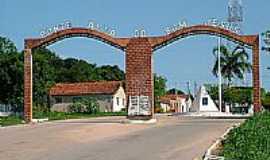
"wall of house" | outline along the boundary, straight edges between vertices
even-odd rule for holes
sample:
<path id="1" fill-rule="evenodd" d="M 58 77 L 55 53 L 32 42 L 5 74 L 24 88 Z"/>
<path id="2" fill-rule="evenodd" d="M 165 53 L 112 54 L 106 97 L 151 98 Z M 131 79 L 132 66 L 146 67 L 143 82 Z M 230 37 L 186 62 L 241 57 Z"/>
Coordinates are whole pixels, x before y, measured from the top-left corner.
<path id="1" fill-rule="evenodd" d="M 75 101 L 82 98 L 89 97 L 97 99 L 97 101 L 100 107 L 100 111 L 103 112 L 112 112 L 113 110 L 113 100 L 112 102 L 113 96 L 111 95 L 86 95 L 82 96 L 51 96 L 50 99 L 51 107 L 51 111 L 66 112 L 70 111 L 69 110 L 69 105 L 70 105 Z M 61 100 L 60 102 L 58 101 Z"/>
<path id="2" fill-rule="evenodd" d="M 121 111 L 126 108 L 126 97 L 123 87 L 119 87 L 119 88 L 113 96 L 113 106 L 112 108 L 113 112 L 117 112 Z"/>
<path id="3" fill-rule="evenodd" d="M 170 112 L 171 110 L 171 108 L 169 104 L 165 103 L 160 103 L 161 107 L 164 113 L 165 112 Z"/>

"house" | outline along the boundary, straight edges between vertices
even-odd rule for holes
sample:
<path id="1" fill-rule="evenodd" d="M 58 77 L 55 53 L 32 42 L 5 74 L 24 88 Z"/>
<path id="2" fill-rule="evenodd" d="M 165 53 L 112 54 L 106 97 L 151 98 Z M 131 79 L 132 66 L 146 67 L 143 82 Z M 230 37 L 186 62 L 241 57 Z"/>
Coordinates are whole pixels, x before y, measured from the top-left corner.
<path id="1" fill-rule="evenodd" d="M 94 82 L 72 83 L 58 83 L 56 84 L 51 88 L 49 93 L 50 97 L 50 101 L 51 111 L 57 111 L 68 112 L 69 108 L 69 105 L 76 101 L 85 97 L 91 97 L 96 99 L 100 107 L 101 108 L 99 108 L 101 112 L 117 112 L 125 110 L 126 106 L 126 97 L 122 81 L 99 81 Z"/>
<path id="2" fill-rule="evenodd" d="M 203 86 L 202 85 L 196 94 L 194 98 L 195 98 L 192 104 L 191 109 L 192 112 L 215 112 L 220 110 L 218 108 L 206 90 L 207 89 Z"/>
<path id="3" fill-rule="evenodd" d="M 167 95 L 160 97 L 160 104 L 163 111 L 164 112 L 168 112 L 183 113 L 188 112 L 191 105 L 191 101 L 190 97 L 186 95 L 168 94 Z"/>

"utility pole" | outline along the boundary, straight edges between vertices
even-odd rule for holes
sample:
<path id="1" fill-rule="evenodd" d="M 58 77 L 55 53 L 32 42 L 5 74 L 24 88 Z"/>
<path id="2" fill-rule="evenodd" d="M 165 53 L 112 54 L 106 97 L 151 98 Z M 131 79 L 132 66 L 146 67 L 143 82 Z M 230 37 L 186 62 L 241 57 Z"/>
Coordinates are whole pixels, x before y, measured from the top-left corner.
<path id="1" fill-rule="evenodd" d="M 194 81 L 194 96 L 193 94 L 194 98 L 197 92 L 197 83 L 198 82 Z"/>
<path id="2" fill-rule="evenodd" d="M 220 56 L 221 52 L 221 37 L 218 37 L 218 69 L 219 85 L 219 108 L 221 113 L 222 111 L 222 81 L 221 68 L 221 64 L 220 60 L 221 56 L 220 58 L 221 54 Z"/>
<path id="3" fill-rule="evenodd" d="M 188 80 L 187 85 L 187 89 L 189 96 L 190 94 L 190 82 Z"/>

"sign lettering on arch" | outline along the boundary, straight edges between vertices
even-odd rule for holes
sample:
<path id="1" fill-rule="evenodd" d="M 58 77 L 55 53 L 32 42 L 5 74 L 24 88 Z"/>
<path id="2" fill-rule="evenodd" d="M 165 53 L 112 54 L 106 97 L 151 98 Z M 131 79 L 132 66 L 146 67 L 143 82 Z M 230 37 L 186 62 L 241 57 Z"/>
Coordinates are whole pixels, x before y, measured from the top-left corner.
<path id="1" fill-rule="evenodd" d="M 61 30 L 63 30 L 67 29 L 72 28 L 72 23 L 69 21 L 65 21 L 65 22 L 55 25 L 51 27 L 46 27 L 48 28 L 44 29 L 40 32 L 40 36 L 43 37 L 45 37 L 53 33 L 55 33 Z"/>
<path id="2" fill-rule="evenodd" d="M 109 27 L 108 26 L 99 24 L 91 20 L 90 22 L 89 20 L 88 27 L 89 29 L 96 30 L 107 34 L 111 36 L 116 36 L 116 30 Z"/>
<path id="3" fill-rule="evenodd" d="M 55 33 L 62 30 L 68 29 L 73 27 L 71 21 L 65 21 L 65 22 L 54 25 L 52 27 L 48 27 L 42 30 L 41 29 L 40 35 L 42 38 L 54 33 Z M 89 21 L 87 25 L 87 28 L 92 30 L 96 30 L 97 31 L 102 32 L 111 36 L 116 36 L 116 30 L 109 27 L 108 26 L 99 24 L 93 21 Z"/>
<path id="4" fill-rule="evenodd" d="M 235 33 L 240 34 L 240 26 L 238 26 L 234 24 L 232 24 L 226 21 L 222 21 L 215 18 L 210 18 L 212 19 L 208 19 L 207 21 L 202 23 L 202 24 L 210 26 L 219 27 L 224 29 L 229 30 Z M 168 34 L 172 33 L 178 30 L 180 30 L 184 28 L 189 27 L 187 20 L 183 20 L 181 21 L 176 24 L 169 26 L 165 27 L 165 33 Z"/>

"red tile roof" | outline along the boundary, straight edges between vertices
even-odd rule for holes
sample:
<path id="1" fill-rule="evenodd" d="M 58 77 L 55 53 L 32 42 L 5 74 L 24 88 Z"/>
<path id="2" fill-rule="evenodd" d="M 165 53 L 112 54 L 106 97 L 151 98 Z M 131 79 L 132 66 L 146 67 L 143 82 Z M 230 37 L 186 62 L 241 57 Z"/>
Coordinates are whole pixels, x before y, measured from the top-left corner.
<path id="1" fill-rule="evenodd" d="M 99 94 L 114 94 L 119 88 L 122 84 L 124 82 L 120 81 L 94 81 L 96 82 L 91 82 L 73 83 L 58 83 L 53 86 L 50 90 L 49 94 L 52 96 L 71 96 L 80 95 Z"/>

